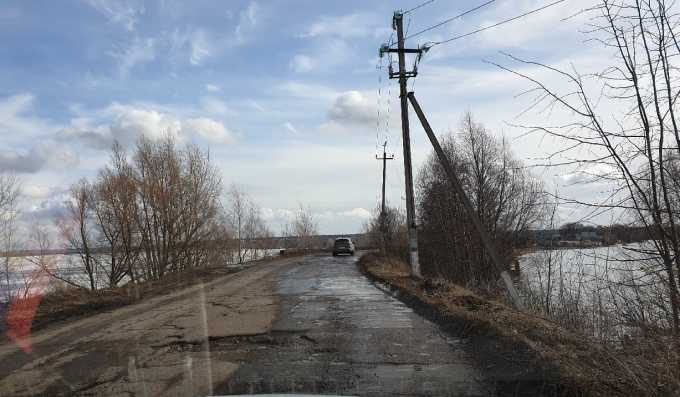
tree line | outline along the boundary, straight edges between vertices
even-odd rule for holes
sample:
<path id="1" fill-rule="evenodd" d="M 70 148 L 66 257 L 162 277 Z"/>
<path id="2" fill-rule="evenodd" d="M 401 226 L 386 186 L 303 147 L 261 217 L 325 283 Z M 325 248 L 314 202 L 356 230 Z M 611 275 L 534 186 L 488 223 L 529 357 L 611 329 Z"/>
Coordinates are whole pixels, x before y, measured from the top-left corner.
<path id="1" fill-rule="evenodd" d="M 477 215 L 489 233 L 508 269 L 512 263 L 513 251 L 524 233 L 539 222 L 545 213 L 545 195 L 543 185 L 513 154 L 505 139 L 497 137 L 480 123 L 476 122 L 472 114 L 468 112 L 462 118 L 459 129 L 443 137 L 441 144 L 471 201 Z M 416 182 L 419 253 L 422 271 L 425 276 L 442 277 L 469 286 L 478 286 L 494 284 L 498 276 L 465 209 L 448 179 L 435 153 L 431 153 L 419 172 Z M 405 218 L 398 209 L 388 206 L 381 219 L 380 208 L 376 209 L 372 218 L 365 227 L 375 238 L 375 245 L 379 244 L 381 222 L 385 222 L 386 251 L 407 259 Z"/>
<path id="2" fill-rule="evenodd" d="M 42 273 L 66 286 L 91 289 L 111 288 L 125 283 L 158 280 L 170 274 L 216 265 L 240 263 L 259 258 L 272 249 L 272 233 L 259 207 L 243 189 L 233 185 L 225 192 L 220 171 L 210 162 L 209 153 L 192 144 L 180 145 L 170 136 L 157 140 L 141 137 L 129 151 L 114 143 L 107 163 L 92 180 L 82 179 L 70 187 L 64 210 L 55 221 L 58 234 L 56 243 L 45 224 L 37 222 L 28 231 L 30 243 L 40 254 L 26 258 Z M 0 228 L 3 282 L 6 292 L 5 299 L 12 299 L 11 284 L 22 284 L 21 296 L 28 294 L 36 274 L 26 275 L 10 253 L 19 248 L 17 227 L 18 199 L 22 193 L 20 179 L 10 174 L 0 174 Z M 301 205 L 285 229 L 288 235 L 307 242 L 317 231 L 317 224 L 309 209 Z M 47 252 L 56 245 L 75 254 L 57 258 Z"/>

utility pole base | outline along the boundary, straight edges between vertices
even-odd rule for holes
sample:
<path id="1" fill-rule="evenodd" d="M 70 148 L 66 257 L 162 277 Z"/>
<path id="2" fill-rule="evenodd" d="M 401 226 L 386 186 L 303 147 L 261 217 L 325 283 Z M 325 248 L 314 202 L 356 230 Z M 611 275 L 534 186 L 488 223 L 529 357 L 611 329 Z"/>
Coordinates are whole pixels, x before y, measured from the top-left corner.
<path id="1" fill-rule="evenodd" d="M 417 230 L 412 226 L 409 230 L 409 256 L 411 268 L 412 276 L 416 278 L 422 279 L 422 276 L 420 268 L 418 251 L 417 238 Z"/>

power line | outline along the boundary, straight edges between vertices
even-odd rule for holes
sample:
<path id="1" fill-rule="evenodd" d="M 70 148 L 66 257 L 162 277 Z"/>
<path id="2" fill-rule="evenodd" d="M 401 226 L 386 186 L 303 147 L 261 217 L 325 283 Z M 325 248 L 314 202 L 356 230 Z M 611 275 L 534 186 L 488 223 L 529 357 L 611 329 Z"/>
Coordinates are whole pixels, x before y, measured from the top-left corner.
<path id="1" fill-rule="evenodd" d="M 405 31 L 405 35 L 408 35 L 408 33 L 411 23 L 412 18 L 409 15 L 409 17 Z"/>
<path id="2" fill-rule="evenodd" d="M 566 1 L 567 0 L 559 0 L 554 2 L 532 10 L 527 12 L 508 19 L 503 20 L 497 23 L 487 26 L 478 29 L 461 35 L 455 36 L 449 39 L 441 41 L 431 43 L 430 47 L 446 43 L 466 37 L 498 26 L 506 23 L 511 22 L 529 15 L 543 10 L 550 7 Z"/>
<path id="3" fill-rule="evenodd" d="M 462 17 L 488 5 L 495 2 L 497 0 L 490 0 L 475 7 L 457 15 L 450 18 L 432 26 L 417 32 L 411 35 L 407 36 L 404 40 L 412 38 L 417 36 L 421 34 L 439 27 L 452 21 Z"/>
<path id="4" fill-rule="evenodd" d="M 417 6 L 410 9 L 404 12 L 403 13 L 403 14 L 407 14 L 412 12 L 431 3 L 435 1 L 436 0 L 429 0 L 422 3 Z"/>

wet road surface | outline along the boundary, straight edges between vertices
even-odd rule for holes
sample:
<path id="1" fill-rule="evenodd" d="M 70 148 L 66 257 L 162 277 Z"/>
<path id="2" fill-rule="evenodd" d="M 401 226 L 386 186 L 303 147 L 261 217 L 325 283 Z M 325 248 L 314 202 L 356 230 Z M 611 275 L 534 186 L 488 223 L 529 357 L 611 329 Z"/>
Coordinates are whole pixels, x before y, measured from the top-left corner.
<path id="1" fill-rule="evenodd" d="M 475 367 L 473 360 L 464 348 L 464 341 L 445 335 L 438 326 L 421 317 L 389 294 L 375 286 L 358 271 L 355 257 L 325 257 L 307 257 L 299 263 L 282 268 L 275 274 L 275 289 L 280 301 L 279 313 L 266 343 L 261 343 L 254 357 L 243 363 L 229 381 L 216 386 L 215 394 L 292 392 L 363 395 L 430 395 L 485 396 L 494 394 L 493 388 Z"/>
<path id="2" fill-rule="evenodd" d="M 539 395 L 533 390 L 518 394 L 514 383 L 525 373 L 524 367 L 504 369 L 493 340 L 485 338 L 472 349 L 469 340 L 452 337 L 435 324 L 417 314 L 388 292 L 373 284 L 358 271 L 355 257 L 334 257 L 327 255 L 272 260 L 206 283 L 82 319 L 53 325 L 32 335 L 30 352 L 8 342 L 0 343 L 0 396 L 59 395 L 199 396 L 242 393 L 309 393 L 372 396 L 428 396 L 432 395 L 487 396 L 498 394 L 498 384 L 510 383 L 510 392 L 501 395 Z"/>

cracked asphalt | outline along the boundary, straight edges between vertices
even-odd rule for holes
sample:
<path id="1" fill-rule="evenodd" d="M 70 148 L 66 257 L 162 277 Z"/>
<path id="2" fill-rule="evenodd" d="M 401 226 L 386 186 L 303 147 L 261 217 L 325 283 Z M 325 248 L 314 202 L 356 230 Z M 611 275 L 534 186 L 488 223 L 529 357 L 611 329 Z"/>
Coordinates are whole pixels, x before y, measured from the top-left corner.
<path id="1" fill-rule="evenodd" d="M 494 394 L 493 385 L 478 368 L 464 341 L 447 335 L 436 325 L 418 315 L 390 294 L 366 279 L 357 269 L 355 257 L 310 256 L 302 258 L 287 258 L 261 264 L 198 286 L 156 297 L 144 302 L 46 329 L 33 335 L 31 354 L 9 343 L 0 345 L 0 395 L 115 395 L 152 396 L 287 392 L 353 395 L 432 395 L 485 396 Z"/>
<path id="2" fill-rule="evenodd" d="M 437 325 L 419 316 L 389 293 L 374 285 L 359 272 L 354 257 L 307 257 L 295 266 L 286 267 L 277 273 L 275 289 L 280 301 L 280 311 L 271 332 L 281 336 L 276 343 L 260 348 L 254 359 L 243 364 L 227 382 L 217 385 L 215 391 L 219 394 L 242 393 L 277 393 L 288 392 L 351 395 L 419 396 L 423 395 L 486 396 L 495 394 L 492 385 L 476 367 L 464 346 L 464 341 L 445 335 Z"/>

